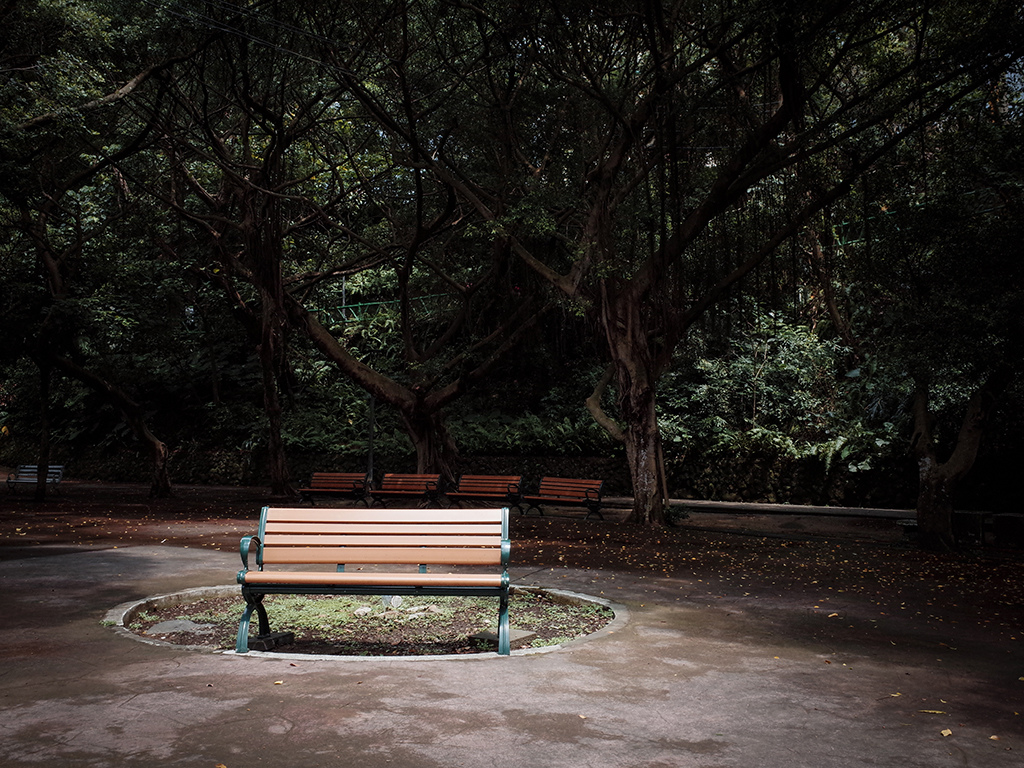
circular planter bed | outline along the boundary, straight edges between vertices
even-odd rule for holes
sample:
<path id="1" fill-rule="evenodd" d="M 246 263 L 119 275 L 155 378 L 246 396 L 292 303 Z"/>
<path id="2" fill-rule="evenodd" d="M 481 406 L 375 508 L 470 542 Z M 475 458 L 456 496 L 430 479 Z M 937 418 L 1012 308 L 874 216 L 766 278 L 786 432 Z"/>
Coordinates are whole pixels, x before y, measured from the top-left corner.
<path id="1" fill-rule="evenodd" d="M 292 642 L 277 645 L 271 653 L 340 656 L 424 656 L 481 654 L 494 651 L 497 607 L 495 598 L 440 597 L 388 598 L 365 596 L 305 596 L 271 595 L 265 599 L 273 630 L 295 634 Z M 146 641 L 211 651 L 233 650 L 239 621 L 244 605 L 236 586 L 193 590 L 147 599 L 113 610 L 106 621 Z M 602 599 L 556 590 L 513 588 L 510 599 L 513 650 L 554 648 L 606 629 L 614 621 L 623 619 L 624 610 Z"/>

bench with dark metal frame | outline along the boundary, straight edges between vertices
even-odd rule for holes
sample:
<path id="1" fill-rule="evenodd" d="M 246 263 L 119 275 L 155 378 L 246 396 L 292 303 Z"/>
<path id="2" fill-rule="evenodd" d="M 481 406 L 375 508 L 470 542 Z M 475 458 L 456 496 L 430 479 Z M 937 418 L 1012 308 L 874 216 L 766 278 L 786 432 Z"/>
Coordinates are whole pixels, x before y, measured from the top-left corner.
<path id="1" fill-rule="evenodd" d="M 314 505 L 317 497 L 329 497 L 352 498 L 367 503 L 368 485 L 368 474 L 356 472 L 314 472 L 311 477 L 309 487 L 299 489 L 300 496 Z"/>
<path id="2" fill-rule="evenodd" d="M 522 501 L 525 506 L 524 515 L 534 508 L 543 516 L 542 505 L 557 506 L 584 506 L 588 508 L 587 518 L 593 513 L 604 519 L 600 509 L 602 499 L 603 481 L 594 479 L 578 479 L 554 477 L 543 477 L 537 493 L 524 495 Z"/>
<path id="3" fill-rule="evenodd" d="M 444 495 L 451 501 L 466 500 L 499 502 L 503 505 L 518 506 L 521 500 L 521 488 L 522 476 L 461 475 L 454 490 L 446 491 Z"/>
<path id="4" fill-rule="evenodd" d="M 243 567 L 237 576 L 246 605 L 237 630 L 236 652 L 242 654 L 249 651 L 248 633 L 252 612 L 257 612 L 259 637 L 271 636 L 269 621 L 263 599 L 267 594 L 378 595 L 425 595 L 492 596 L 499 597 L 498 654 L 510 655 L 510 636 L 508 615 L 510 542 L 508 508 L 431 510 L 338 508 L 328 509 L 263 507 L 256 535 L 243 537 L 239 546 Z M 389 570 L 345 570 L 352 565 L 381 565 Z M 427 566 L 457 566 L 459 570 L 428 572 Z M 331 566 L 331 570 L 289 569 L 309 565 Z M 250 569 L 249 555 L 255 555 L 255 569 Z"/>
<path id="5" fill-rule="evenodd" d="M 379 487 L 371 487 L 369 492 L 373 501 L 379 502 L 383 505 L 386 499 L 399 498 L 407 499 L 412 498 L 419 498 L 423 505 L 432 502 L 438 502 L 441 494 L 441 483 L 439 474 L 409 474 L 389 473 L 384 475 Z"/>
<path id="6" fill-rule="evenodd" d="M 37 486 L 39 475 L 38 465 L 19 465 L 14 473 L 8 474 L 7 483 L 9 489 L 13 490 L 19 485 Z M 64 465 L 48 465 L 45 483 L 57 490 L 63 477 Z"/>

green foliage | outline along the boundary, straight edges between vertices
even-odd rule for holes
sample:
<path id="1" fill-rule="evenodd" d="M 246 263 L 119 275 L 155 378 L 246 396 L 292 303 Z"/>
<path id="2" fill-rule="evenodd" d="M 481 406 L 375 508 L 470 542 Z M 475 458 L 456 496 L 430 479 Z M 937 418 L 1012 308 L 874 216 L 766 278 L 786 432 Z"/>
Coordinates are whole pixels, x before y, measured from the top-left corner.
<path id="1" fill-rule="evenodd" d="M 1024 110 L 1019 64 L 1014 73 L 991 83 L 949 113 L 946 119 L 901 152 L 900 158 L 866 186 L 869 197 L 864 206 L 878 213 L 869 220 L 865 240 L 849 249 L 844 279 L 862 310 L 853 315 L 855 329 L 871 351 L 876 378 L 886 376 L 907 392 L 916 382 L 928 387 L 936 441 L 945 455 L 957 441 L 966 404 L 982 384 L 999 372 L 1020 375 L 1024 354 L 1024 315 L 1024 272 L 1020 255 L 1024 229 L 1021 201 L 1024 193 L 1024 154 L 1020 140 Z M 1010 403 L 987 427 L 997 433 L 985 443 L 1010 439 L 1017 406 Z M 905 430 L 903 444 L 912 432 Z"/>
<path id="2" fill-rule="evenodd" d="M 596 425 L 591 417 L 577 406 L 574 414 L 561 416 L 548 412 L 543 414 L 512 414 L 500 411 L 488 411 L 469 413 L 460 419 L 453 419 L 450 430 L 462 452 L 468 455 L 591 455 L 608 450 L 613 445 L 607 434 Z"/>
<path id="3" fill-rule="evenodd" d="M 443 3 L 304 4 L 291 2 L 207 8 L 116 0 L 29 0 L 7 5 L 3 46 L 6 79 L 0 85 L 0 265 L 5 377 L 0 389 L 2 424 L 26 446 L 38 423 L 38 373 L 28 361 L 59 353 L 127 393 L 171 448 L 256 455 L 267 445 L 261 373 L 254 353 L 260 334 L 235 320 L 244 310 L 257 319 L 269 311 L 253 283 L 254 243 L 263 243 L 289 294 L 313 309 L 358 362 L 425 398 L 471 372 L 508 336 L 504 324 L 529 299 L 549 299 L 549 285 L 512 251 L 508 234 L 538 260 L 580 287 L 544 322 L 446 412 L 462 454 L 608 453 L 619 450 L 583 409 L 606 355 L 596 315 L 602 293 L 633 278 L 693 211 L 714 210 L 716 182 L 732 198 L 669 268 L 659 270 L 641 313 L 648 339 L 671 339 L 663 330 L 799 208 L 932 107 L 956 100 L 955 90 L 984 68 L 989 45 L 1012 45 L 1014 4 L 753 2 L 694 4 L 684 16 L 665 14 L 656 35 L 632 3 L 537 3 L 527 8 Z M 998 362 L 1023 360 L 1020 275 L 1022 163 L 1019 74 L 951 110 L 943 108 L 920 143 L 907 144 L 893 163 L 878 163 L 842 213 L 862 227 L 865 244 L 833 246 L 837 291 L 866 352 L 854 372 L 839 329 L 816 317 L 814 330 L 758 308 L 742 306 L 679 358 L 660 386 L 661 426 L 667 450 L 729 451 L 811 459 L 858 472 L 895 447 L 910 376 L 927 374 L 937 409 L 953 411 Z M 366 395 L 293 334 L 287 340 L 279 386 L 284 400 L 284 443 L 293 453 L 364 458 L 368 421 Z M 93 391 L 64 379 L 53 388 L 54 441 L 71 449 L 119 450 L 132 441 L 119 415 Z M 808 102 L 736 177 L 721 176 L 779 103 Z M 380 403 L 376 450 L 395 460 L 411 451 L 395 410 Z M 796 257 L 785 278 L 753 274 L 743 289 L 769 305 L 771 294 L 810 283 Z M 175 61 L 121 99 L 96 101 L 172 54 Z M 800 70 L 807 93 L 788 91 L 778 77 L 790 65 Z M 607 161 L 610 148 L 622 149 L 621 166 Z M 613 194 L 595 204 L 605 182 Z"/>
<path id="4" fill-rule="evenodd" d="M 677 452 L 698 450 L 708 454 L 729 453 L 775 457 L 822 459 L 828 469 L 839 463 L 850 472 L 869 469 L 872 461 L 890 451 L 897 432 L 892 413 L 879 413 L 878 402 L 869 398 L 877 384 L 864 374 L 845 375 L 840 371 L 848 351 L 835 340 L 822 340 L 806 326 L 798 325 L 776 313 L 753 309 L 744 328 L 728 340 L 721 354 L 684 358 L 666 376 L 661 399 L 661 424 L 664 441 Z M 866 398 L 874 411 L 859 404 Z"/>

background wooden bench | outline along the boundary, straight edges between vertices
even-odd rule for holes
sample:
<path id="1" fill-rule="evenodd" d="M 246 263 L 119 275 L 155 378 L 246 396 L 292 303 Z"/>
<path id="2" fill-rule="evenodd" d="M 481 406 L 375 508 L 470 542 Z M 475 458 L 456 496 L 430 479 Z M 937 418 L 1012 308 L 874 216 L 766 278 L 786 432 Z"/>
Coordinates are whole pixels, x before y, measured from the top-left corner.
<path id="1" fill-rule="evenodd" d="M 384 475 L 381 483 L 378 487 L 369 489 L 370 495 L 373 501 L 378 501 L 383 505 L 386 499 L 399 498 L 407 499 L 412 498 L 418 498 L 422 504 L 438 501 L 441 493 L 440 474 L 407 474 L 389 473 Z"/>
<path id="2" fill-rule="evenodd" d="M 495 596 L 499 598 L 498 653 L 510 654 L 508 613 L 510 540 L 507 508 L 429 510 L 275 508 L 263 507 L 256 536 L 244 536 L 239 547 L 244 569 L 237 574 L 246 606 L 237 631 L 236 653 L 247 653 L 250 616 L 257 612 L 260 636 L 270 636 L 270 627 L 263 599 L 266 594 L 307 594 L 434 595 Z M 473 572 L 427 572 L 427 566 L 475 566 Z M 346 570 L 347 565 L 389 566 L 389 570 Z M 289 566 L 330 566 L 330 570 L 289 569 Z M 255 554 L 256 570 L 250 570 L 249 554 Z"/>
<path id="3" fill-rule="evenodd" d="M 9 474 L 7 481 L 9 489 L 13 490 L 19 485 L 28 485 L 35 486 L 38 481 L 39 472 L 38 465 L 19 465 L 14 473 Z M 48 465 L 45 483 L 58 489 L 63 476 L 64 465 Z"/>
<path id="4" fill-rule="evenodd" d="M 367 473 L 314 472 L 311 477 L 309 487 L 299 489 L 300 496 L 314 505 L 317 497 L 329 497 L 352 498 L 365 501 L 368 493 L 368 477 Z"/>
<path id="5" fill-rule="evenodd" d="M 499 502 L 503 505 L 517 506 L 521 500 L 521 476 L 461 475 L 454 490 L 446 491 L 444 495 L 450 500 L 467 500 L 484 501 L 488 500 Z"/>
<path id="6" fill-rule="evenodd" d="M 600 511 L 603 489 L 603 481 L 594 479 L 577 479 L 554 477 L 543 477 L 536 495 L 523 495 L 523 502 L 526 506 L 524 514 L 535 508 L 542 515 L 542 505 L 563 506 L 585 506 L 588 510 L 587 517 L 594 513 L 603 519 L 603 515 Z"/>

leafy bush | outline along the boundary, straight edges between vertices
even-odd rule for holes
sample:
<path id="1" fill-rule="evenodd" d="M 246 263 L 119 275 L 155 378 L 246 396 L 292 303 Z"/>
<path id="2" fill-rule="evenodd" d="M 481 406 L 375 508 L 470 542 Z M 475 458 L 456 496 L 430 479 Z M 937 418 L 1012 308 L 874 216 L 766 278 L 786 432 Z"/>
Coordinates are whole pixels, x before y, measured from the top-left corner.
<path id="1" fill-rule="evenodd" d="M 592 453 L 611 446 L 612 442 L 608 436 L 581 407 L 578 413 L 573 415 L 527 413 L 516 416 L 496 411 L 468 414 L 450 425 L 450 431 L 462 453 L 469 455 L 564 455 Z"/>
<path id="2" fill-rule="evenodd" d="M 685 358 L 664 377 L 661 393 L 661 424 L 666 450 L 676 453 L 698 451 L 708 455 L 729 453 L 795 459 L 814 458 L 823 461 L 827 471 L 840 465 L 853 472 L 869 469 L 874 458 L 885 453 L 895 441 L 897 429 L 892 400 L 884 405 L 879 391 L 893 388 L 864 371 L 843 371 L 848 350 L 834 340 L 821 339 L 811 329 L 771 313 L 755 312 L 748 325 L 733 337 L 720 354 Z"/>

